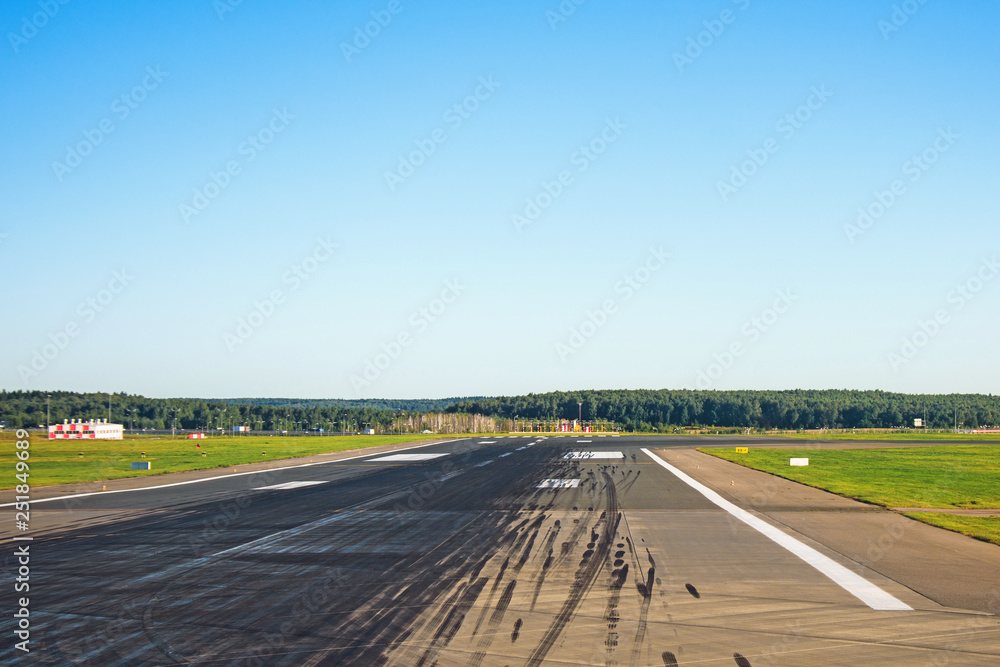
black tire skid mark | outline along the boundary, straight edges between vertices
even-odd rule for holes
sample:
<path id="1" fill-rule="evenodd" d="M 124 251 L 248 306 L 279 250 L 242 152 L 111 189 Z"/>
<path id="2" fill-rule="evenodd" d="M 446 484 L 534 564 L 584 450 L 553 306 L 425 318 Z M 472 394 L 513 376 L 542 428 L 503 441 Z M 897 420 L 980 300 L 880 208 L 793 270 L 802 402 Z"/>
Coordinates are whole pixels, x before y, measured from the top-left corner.
<path id="1" fill-rule="evenodd" d="M 491 606 L 494 595 L 500 584 L 509 565 L 509 555 L 501 565 L 497 574 L 486 601 L 481 611 L 476 624 L 472 632 L 472 636 L 475 637 L 480 628 L 488 610 Z"/>
<path id="2" fill-rule="evenodd" d="M 629 565 L 625 562 L 622 567 L 613 569 L 611 573 L 611 580 L 609 584 L 610 593 L 604 616 L 608 628 L 605 644 L 610 660 L 618 645 L 618 635 L 617 628 L 620 617 L 619 610 L 622 589 L 628 576 Z"/>
<path id="3" fill-rule="evenodd" d="M 517 639 L 519 638 L 520 630 L 523 624 L 523 619 L 519 618 L 515 621 L 511 635 L 511 643 L 516 643 Z"/>
<path id="4" fill-rule="evenodd" d="M 422 614 L 458 580 L 466 580 L 470 572 L 486 554 L 474 554 L 466 561 L 459 560 L 455 570 L 449 573 L 440 568 L 440 563 L 448 561 L 461 547 L 470 544 L 465 534 L 469 532 L 481 536 L 504 529 L 496 525 L 476 527 L 490 520 L 488 516 L 480 516 L 478 520 L 469 523 L 459 532 L 443 542 L 423 558 L 442 554 L 433 570 L 437 576 L 430 582 L 426 576 L 408 576 L 392 589 L 386 589 L 366 605 L 353 611 L 346 620 L 330 631 L 336 636 L 352 639 L 348 646 L 333 649 L 319 664 L 339 665 L 344 664 L 375 665 L 387 662 L 388 646 L 398 646 L 396 639 L 408 631 L 415 633 L 427 624 L 415 626 Z M 488 536 L 472 545 L 481 544 L 478 550 L 485 552 L 490 549 Z M 414 570 L 414 563 L 410 563 L 401 575 Z M 392 581 L 391 572 L 381 577 L 385 581 Z M 502 534 L 493 540 L 493 544 L 503 539 Z"/>
<path id="5" fill-rule="evenodd" d="M 546 518 L 543 514 L 533 520 L 529 517 L 521 522 L 515 529 L 525 528 L 524 532 L 519 534 L 510 548 L 500 555 L 504 555 L 505 559 L 491 588 L 486 601 L 479 615 L 475 626 L 472 632 L 472 637 L 477 635 L 492 603 L 493 598 L 510 563 L 511 558 L 520 550 L 527 538 L 529 530 L 533 530 L 533 535 L 525 552 L 511 570 L 511 576 L 515 579 L 526 561 L 532 545 L 540 527 Z M 485 637 L 480 643 L 480 647 L 488 646 L 492 639 Z"/>
<path id="6" fill-rule="evenodd" d="M 516 526 L 510 527 L 521 514 L 525 501 L 535 489 L 522 484 L 508 495 L 502 495 L 488 508 L 480 512 L 479 516 L 419 560 L 428 559 L 436 553 L 454 555 L 456 563 L 452 564 L 448 556 L 438 560 L 431 583 L 420 572 L 395 586 L 395 592 L 386 591 L 373 603 L 354 611 L 351 620 L 334 631 L 336 636 L 352 638 L 352 646 L 328 654 L 320 664 L 382 664 L 405 656 L 389 656 L 386 651 L 389 646 L 398 647 L 400 643 L 394 640 L 409 631 L 415 636 L 429 624 L 419 622 L 420 616 L 458 580 L 465 580 L 474 568 L 482 569 L 481 563 L 497 557 L 506 551 L 509 559 L 522 548 L 532 530 L 536 535 L 546 516 L 524 518 Z M 416 563 L 409 563 L 400 574 L 415 571 Z M 492 525 L 482 526 L 493 517 Z M 405 664 L 413 664 L 414 660 L 404 660 Z M 475 553 L 467 553 L 470 545 Z M 464 545 L 466 551 L 458 557 Z M 457 602 L 451 595 L 451 605 Z M 439 567 L 448 562 L 449 568 Z M 376 609 L 374 616 L 368 612 Z"/>
<path id="7" fill-rule="evenodd" d="M 630 660 L 632 665 L 638 665 L 641 651 L 647 630 L 649 609 L 651 604 L 653 588 L 655 581 L 655 570 L 656 564 L 648 548 L 646 548 L 647 556 L 650 565 L 648 569 L 646 581 L 641 584 L 638 580 L 638 570 L 636 586 L 643 599 L 641 603 L 638 622 Z"/>
<path id="8" fill-rule="evenodd" d="M 479 616 L 473 635 L 477 633 L 492 602 L 492 598 L 508 568 L 512 577 L 496 608 L 500 610 L 501 619 L 512 596 L 517 574 L 530 558 L 533 546 L 541 527 L 548 518 L 544 511 L 553 505 L 551 500 L 547 507 L 539 511 L 538 504 L 530 504 L 537 516 L 525 518 L 511 528 L 508 528 L 501 538 L 492 542 L 491 552 L 475 565 L 477 576 L 491 559 L 504 555 L 506 558 L 491 588 L 487 602 Z M 520 494 L 513 494 L 508 512 L 512 516 L 506 522 L 507 524 L 520 515 L 525 505 L 525 490 Z M 491 617 L 488 626 L 490 630 L 480 641 L 480 646 L 492 644 L 496 624 Z M 453 554 L 454 558 L 461 562 L 467 561 L 468 556 Z M 510 560 L 520 552 L 520 558 L 510 568 Z M 473 539 L 479 542 L 489 542 L 477 534 Z M 448 640 L 452 639 L 459 629 L 460 623 Z M 413 660 L 405 660 L 406 664 L 412 664 Z M 445 609 L 455 603 L 446 603 Z M 429 624 L 424 622 L 419 627 L 425 627 Z M 447 558 L 443 565 L 449 564 Z"/>
<path id="9" fill-rule="evenodd" d="M 511 558 L 529 541 L 529 552 L 534 536 L 529 537 L 533 531 L 536 535 L 546 518 L 543 512 L 540 516 L 525 518 L 515 525 L 509 525 L 522 515 L 524 504 L 524 491 L 520 495 L 514 494 L 515 502 L 502 503 L 509 506 L 507 510 L 502 510 L 505 517 L 497 528 L 505 531 L 498 540 L 486 538 L 480 533 L 474 534 L 469 541 L 486 545 L 480 548 L 487 549 L 487 554 L 475 564 L 474 569 L 477 577 L 489 561 L 502 555 L 506 557 L 490 591 L 487 603 L 480 615 L 473 633 L 477 633 L 494 595 L 510 563 Z M 456 552 L 450 555 L 442 562 L 438 564 L 440 568 L 446 570 L 454 565 L 452 561 L 460 565 L 460 570 L 469 569 L 461 566 L 469 560 L 468 554 L 460 554 Z M 421 622 L 417 627 L 410 627 L 414 635 L 418 634 L 422 629 L 433 625 L 434 620 Z M 413 664 L 416 656 L 404 656 L 400 659 L 406 664 Z M 511 570 L 515 575 L 520 566 L 516 563 Z M 495 514 L 497 510 L 486 510 L 483 515 Z M 454 602 L 446 602 L 444 608 L 448 608 Z M 411 623 L 418 622 L 418 618 L 412 618 Z M 516 502 L 517 497 L 522 502 Z M 476 577 L 470 577 L 470 581 Z"/>
<path id="10" fill-rule="evenodd" d="M 533 611 L 535 607 L 547 574 L 554 560 L 553 552 L 553 548 L 549 547 L 547 551 L 547 555 L 541 566 L 536 578 L 532 599 L 529 607 L 529 611 Z"/>
<path id="11" fill-rule="evenodd" d="M 562 543 L 560 555 L 555 564 L 560 565 L 569 558 L 587 527 L 582 518 L 574 520 L 574 526 L 569 535 L 566 541 Z"/>
<path id="12" fill-rule="evenodd" d="M 504 591 L 501 595 L 491 616 L 489 622 L 489 628 L 494 628 L 500 624 L 508 608 L 513 596 L 513 593 L 517 583 L 517 579 L 512 579 L 507 585 Z"/>
<path id="13" fill-rule="evenodd" d="M 514 547 L 519 541 L 520 536 L 517 531 L 531 524 L 530 518 L 521 522 L 512 528 L 508 528 L 492 546 L 486 549 L 495 549 L 504 552 L 498 555 L 507 555 L 496 576 L 489 595 L 490 602 L 502 579 L 509 565 L 511 555 L 515 553 Z M 453 593 L 429 621 L 419 622 L 419 612 L 418 618 L 413 620 L 410 626 L 410 631 L 415 635 L 419 634 L 424 628 L 431 627 L 441 622 L 445 614 L 451 610 L 455 603 L 455 596 Z M 461 564 L 466 561 L 466 557 L 458 553 L 452 553 L 438 565 L 445 569 L 453 564 L 461 569 Z M 405 650 L 398 660 L 404 664 L 413 664 L 417 659 L 415 653 L 416 649 Z M 489 553 L 473 568 L 478 574 L 491 559 L 498 557 L 497 552 Z M 483 617 L 481 613 L 474 632 L 478 631 Z M 482 591 L 481 586 L 471 604 L 475 603 Z M 490 580 L 488 576 L 482 577 L 484 585 Z M 516 515 L 511 515 L 507 522 L 516 519 Z M 472 605 L 462 616 L 463 621 Z M 461 626 L 455 628 L 456 633 Z M 453 638 L 454 632 L 449 640 Z"/>
<path id="14" fill-rule="evenodd" d="M 460 628 L 466 616 L 471 609 L 489 579 L 480 576 L 475 582 L 467 587 L 463 584 L 459 589 L 462 593 L 460 598 L 450 604 L 448 614 L 440 624 L 432 640 L 431 646 L 426 651 L 416 666 L 421 667 L 428 664 L 437 656 L 440 649 L 450 643 Z"/>
<path id="15" fill-rule="evenodd" d="M 536 667 L 540 665 L 576 612 L 583 599 L 593 586 L 602 568 L 606 565 L 607 557 L 613 546 L 619 523 L 622 517 L 618 505 L 617 496 L 613 480 L 607 472 L 602 472 L 606 482 L 605 509 L 599 522 L 603 527 L 603 531 L 595 543 L 595 554 L 579 567 L 574 583 L 563 606 L 552 622 L 526 663 L 526 667 Z"/>

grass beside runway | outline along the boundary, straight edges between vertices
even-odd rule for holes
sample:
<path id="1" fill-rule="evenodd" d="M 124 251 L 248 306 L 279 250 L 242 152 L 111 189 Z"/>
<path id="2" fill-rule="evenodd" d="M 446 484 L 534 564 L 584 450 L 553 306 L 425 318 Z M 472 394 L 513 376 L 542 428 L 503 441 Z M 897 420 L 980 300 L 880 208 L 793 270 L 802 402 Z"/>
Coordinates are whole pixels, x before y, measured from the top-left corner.
<path id="1" fill-rule="evenodd" d="M 833 433 L 829 434 L 799 433 L 783 433 L 775 434 L 775 437 L 794 439 L 813 440 L 877 441 L 917 441 L 921 442 L 934 441 L 996 441 L 1000 444 L 1000 434 L 990 433 L 979 434 L 953 433 L 918 433 L 914 432 L 902 433 L 879 433 Z"/>
<path id="2" fill-rule="evenodd" d="M 30 439 L 29 480 L 32 487 L 133 477 L 142 477 L 165 473 L 233 466 L 390 444 L 427 440 L 436 436 L 421 435 L 291 436 L 212 436 L 197 441 L 179 437 L 173 439 L 168 435 L 160 438 L 128 437 L 120 441 L 96 440 L 52 440 L 32 434 Z M 15 433 L 0 434 L 0 470 L 9 470 L 10 474 L 0 478 L 0 489 L 10 489 L 20 483 L 14 477 L 16 457 L 14 443 Z M 134 461 L 151 461 L 151 470 L 131 470 L 130 465 Z"/>
<path id="3" fill-rule="evenodd" d="M 950 530 L 978 539 L 990 542 L 1000 546 L 1000 517 L 987 517 L 960 515 L 954 515 L 943 513 L 923 513 L 909 512 L 904 514 L 909 517 L 932 525 Z"/>
<path id="4" fill-rule="evenodd" d="M 887 507 L 955 509 L 1000 509 L 1000 445 L 950 445 L 913 448 L 832 450 L 751 448 L 747 454 L 728 448 L 698 449 L 704 453 L 844 496 Z M 976 538 L 1000 544 L 1000 520 L 992 517 L 960 516 L 935 513 L 908 513 L 907 515 L 930 524 L 958 531 Z M 789 466 L 789 458 L 809 458 L 808 467 Z"/>

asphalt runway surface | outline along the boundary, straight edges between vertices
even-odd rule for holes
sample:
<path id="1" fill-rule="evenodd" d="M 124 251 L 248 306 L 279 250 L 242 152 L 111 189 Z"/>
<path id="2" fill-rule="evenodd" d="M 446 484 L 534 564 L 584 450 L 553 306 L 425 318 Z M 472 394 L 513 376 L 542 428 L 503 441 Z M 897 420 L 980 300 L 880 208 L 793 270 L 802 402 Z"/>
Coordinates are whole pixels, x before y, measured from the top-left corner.
<path id="1" fill-rule="evenodd" d="M 808 537 L 743 507 L 723 486 L 697 483 L 695 439 L 572 435 L 463 439 L 309 466 L 227 477 L 189 485 L 89 496 L 33 506 L 36 512 L 115 513 L 114 521 L 52 531 L 31 541 L 31 654 L 14 650 L 14 622 L 5 613 L 0 661 L 21 665 L 408 665 L 655 665 L 753 665 L 1000 665 L 1000 630 L 995 613 L 946 605 L 916 577 L 889 577 L 824 545 L 822 529 Z M 7 551 L 4 572 L 11 583 L 17 570 Z M 14 607 L 5 583 L 4 610 Z"/>

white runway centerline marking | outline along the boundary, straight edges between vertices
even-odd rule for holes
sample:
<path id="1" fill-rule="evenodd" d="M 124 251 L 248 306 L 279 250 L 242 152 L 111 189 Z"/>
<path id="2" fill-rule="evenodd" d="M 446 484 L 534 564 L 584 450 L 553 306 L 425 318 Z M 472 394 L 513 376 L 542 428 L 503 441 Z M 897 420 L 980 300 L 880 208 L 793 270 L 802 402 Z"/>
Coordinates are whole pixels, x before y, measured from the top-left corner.
<path id="1" fill-rule="evenodd" d="M 710 501 L 736 518 L 745 523 L 803 560 L 870 607 L 876 610 L 899 611 L 912 610 L 912 608 L 880 588 L 819 552 L 723 498 L 717 493 L 660 458 L 647 449 L 641 448 L 643 453 L 700 493 Z"/>
<path id="2" fill-rule="evenodd" d="M 418 454 L 397 454 L 385 456 L 377 458 L 369 459 L 369 462 L 380 462 L 384 461 L 395 462 L 407 462 L 429 460 L 449 455 L 446 453 L 420 453 Z"/>
<path id="3" fill-rule="evenodd" d="M 563 458 L 566 459 L 619 459 L 625 457 L 621 451 L 574 451 L 566 454 Z"/>
<path id="4" fill-rule="evenodd" d="M 320 484 L 329 483 L 326 481 L 293 481 L 267 486 L 254 488 L 253 490 L 288 490 L 302 487 L 306 487 Z"/>
<path id="5" fill-rule="evenodd" d="M 579 486 L 581 479 L 545 479 L 535 488 L 575 488 Z"/>

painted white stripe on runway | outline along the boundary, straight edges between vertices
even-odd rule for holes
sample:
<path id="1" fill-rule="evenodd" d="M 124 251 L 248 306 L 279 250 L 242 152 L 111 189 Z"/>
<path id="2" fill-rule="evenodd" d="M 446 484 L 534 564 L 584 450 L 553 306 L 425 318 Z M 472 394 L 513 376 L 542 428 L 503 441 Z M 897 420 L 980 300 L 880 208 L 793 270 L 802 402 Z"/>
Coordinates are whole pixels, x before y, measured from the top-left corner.
<path id="1" fill-rule="evenodd" d="M 545 479 L 535 488 L 575 488 L 579 486 L 581 479 Z"/>
<path id="2" fill-rule="evenodd" d="M 511 455 L 511 452 L 507 452 L 505 453 L 501 454 L 496 458 L 502 458 Z"/>
<path id="3" fill-rule="evenodd" d="M 302 487 L 306 487 L 321 484 L 328 483 L 328 481 L 294 481 L 251 489 L 256 491 L 267 490 L 288 490 Z"/>
<path id="4" fill-rule="evenodd" d="M 491 463 L 495 461 L 493 460 L 488 460 L 486 461 L 476 465 L 475 467 L 482 467 Z"/>
<path id="5" fill-rule="evenodd" d="M 395 454 L 377 458 L 369 459 L 370 462 L 411 462 L 429 460 L 449 455 L 446 453 L 431 453 L 429 454 Z"/>
<path id="6" fill-rule="evenodd" d="M 92 496 L 161 489 L 166 488 L 233 478 L 243 476 L 322 465 L 335 464 L 377 455 L 377 453 L 367 453 L 344 458 L 303 464 L 299 464 L 239 473 L 231 473 L 204 478 L 164 484 L 154 486 L 106 491 L 87 492 L 76 494 L 71 494 L 27 501 L 32 504 Z M 394 451 L 404 451 L 467 439 L 468 438 L 458 438 L 453 440 L 439 441 L 408 447 L 400 448 Z M 0 507 L 14 506 L 16 503 L 3 503 Z"/>
<path id="7" fill-rule="evenodd" d="M 624 458 L 622 451 L 574 451 L 566 454 L 563 458 L 566 459 L 617 459 Z"/>
<path id="8" fill-rule="evenodd" d="M 745 523 L 803 560 L 870 607 L 876 610 L 899 611 L 912 610 L 912 608 L 880 588 L 819 552 L 723 498 L 717 493 L 655 455 L 647 448 L 640 449 L 653 460 L 700 493 L 710 501 L 736 518 Z"/>
<path id="9" fill-rule="evenodd" d="M 593 441 L 591 440 L 578 440 L 575 442 L 580 443 L 589 443 Z"/>
<path id="10" fill-rule="evenodd" d="M 482 441 L 477 444 L 494 444 L 497 442 L 495 441 Z"/>

